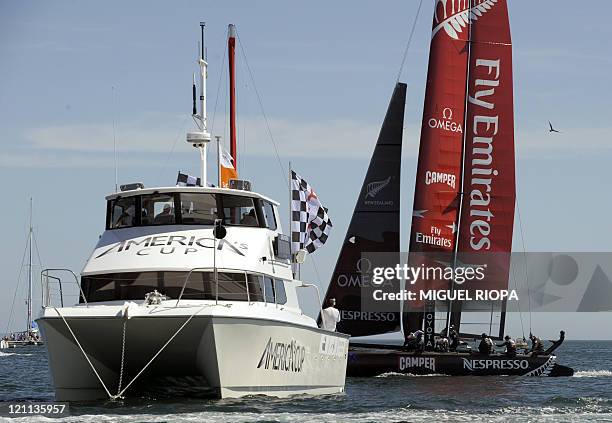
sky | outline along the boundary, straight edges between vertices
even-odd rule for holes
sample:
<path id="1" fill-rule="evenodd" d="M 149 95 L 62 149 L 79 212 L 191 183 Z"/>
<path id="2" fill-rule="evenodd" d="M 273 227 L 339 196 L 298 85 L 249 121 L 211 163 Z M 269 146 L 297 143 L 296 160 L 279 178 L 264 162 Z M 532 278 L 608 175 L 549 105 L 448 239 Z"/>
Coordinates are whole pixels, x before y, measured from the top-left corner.
<path id="1" fill-rule="evenodd" d="M 0 183 L 3 195 L 0 255 L 0 333 L 5 329 L 17 284 L 27 234 L 29 197 L 34 198 L 34 227 L 43 267 L 65 267 L 80 272 L 104 227 L 105 196 L 115 190 L 113 144 L 116 139 L 119 183 L 142 181 L 146 186 L 174 185 L 178 169 L 196 175 L 200 158 L 184 140 L 185 132 L 194 128 L 191 118 L 191 78 L 195 70 L 200 21 L 206 21 L 206 42 L 209 65 L 208 106 L 212 134 L 228 139 L 227 57 L 225 53 L 227 23 L 235 23 L 239 38 L 237 65 L 239 167 L 241 176 L 254 182 L 254 189 L 281 202 L 281 214 L 288 216 L 286 174 L 288 163 L 312 184 L 335 223 L 329 242 L 303 265 L 302 279 L 317 282 L 323 294 L 331 275 L 399 70 L 419 1 L 256 2 L 164 1 L 45 1 L 0 1 Z M 517 196 L 522 228 L 515 227 L 515 249 L 531 251 L 610 251 L 612 204 L 608 173 L 612 157 L 612 47 L 609 20 L 612 4 L 605 0 L 593 0 L 578 8 L 575 2 L 513 0 L 509 6 L 513 43 L 516 151 L 517 159 Z M 424 0 L 400 79 L 408 84 L 402 167 L 402 244 L 407 248 L 434 0 Z M 534 333 L 553 338 L 562 327 L 572 339 L 612 339 L 612 331 L 602 331 L 610 314 L 539 314 L 532 321 Z M 23 271 L 10 330 L 25 326 Z M 519 332 L 519 313 L 511 313 L 507 330 Z M 310 315 L 316 314 L 315 295 L 302 301 Z M 563 133 L 549 134 L 549 119 Z M 276 158 L 272 138 L 280 155 Z"/>

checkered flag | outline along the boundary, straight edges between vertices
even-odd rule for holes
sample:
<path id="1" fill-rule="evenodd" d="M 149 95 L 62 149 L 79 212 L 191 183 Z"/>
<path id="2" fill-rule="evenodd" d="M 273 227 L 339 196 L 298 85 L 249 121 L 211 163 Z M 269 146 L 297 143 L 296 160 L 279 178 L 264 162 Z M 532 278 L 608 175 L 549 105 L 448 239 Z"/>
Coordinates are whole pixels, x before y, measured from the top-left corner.
<path id="1" fill-rule="evenodd" d="M 332 227 L 332 223 L 327 213 L 327 209 L 322 206 L 318 198 L 312 188 L 306 181 L 293 171 L 291 171 L 291 182 L 292 198 L 291 207 L 292 213 L 291 230 L 292 234 L 291 245 L 291 253 L 294 254 L 301 249 L 305 249 L 308 253 L 312 253 L 326 242 Z"/>
<path id="2" fill-rule="evenodd" d="M 178 186 L 201 186 L 201 179 L 197 177 L 186 174 L 184 174 L 179 171 L 176 184 Z"/>

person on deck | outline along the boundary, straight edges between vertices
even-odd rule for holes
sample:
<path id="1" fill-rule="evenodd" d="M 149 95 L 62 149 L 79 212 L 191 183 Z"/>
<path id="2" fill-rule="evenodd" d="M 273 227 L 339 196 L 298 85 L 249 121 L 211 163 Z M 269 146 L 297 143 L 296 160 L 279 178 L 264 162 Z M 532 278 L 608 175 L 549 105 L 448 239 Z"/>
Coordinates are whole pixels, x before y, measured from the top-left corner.
<path id="1" fill-rule="evenodd" d="M 480 353 L 486 355 L 490 355 L 492 351 L 493 347 L 493 344 L 491 339 L 484 333 L 482 333 L 481 340 L 478 348 Z"/>
<path id="2" fill-rule="evenodd" d="M 424 331 L 420 329 L 418 329 L 418 330 L 414 332 L 414 334 L 416 345 L 415 350 L 418 352 L 422 352 L 424 349 Z"/>
<path id="3" fill-rule="evenodd" d="M 448 352 L 449 350 L 449 343 L 448 338 L 447 338 L 443 335 L 437 339 L 436 342 L 435 350 L 438 352 Z"/>
<path id="4" fill-rule="evenodd" d="M 240 222 L 241 225 L 250 226 L 256 226 L 259 224 L 258 223 L 254 209 L 251 209 L 248 213 L 244 214 Z"/>
<path id="5" fill-rule="evenodd" d="M 454 325 L 451 325 L 448 332 L 448 336 L 450 341 L 449 350 L 452 351 L 456 351 L 457 347 L 459 343 L 459 337 L 454 327 Z"/>
<path id="6" fill-rule="evenodd" d="M 505 347 L 505 355 L 509 357 L 515 357 L 516 355 L 516 344 L 514 340 L 508 335 L 507 334 L 504 338 L 505 342 L 501 344 L 495 344 L 499 347 Z"/>
<path id="7" fill-rule="evenodd" d="M 171 204 L 164 204 L 162 212 L 161 212 L 154 217 L 154 223 L 157 224 L 170 224 L 174 222 L 174 214 L 170 205 Z"/>
<path id="8" fill-rule="evenodd" d="M 335 309 L 336 303 L 335 297 L 328 300 L 328 307 L 324 308 L 321 313 L 321 321 L 323 329 L 335 332 L 336 330 L 337 323 L 340 322 L 340 315 L 339 311 L 336 307 Z"/>
<path id="9" fill-rule="evenodd" d="M 529 337 L 532 343 L 532 346 L 530 351 L 532 356 L 536 356 L 542 354 L 544 351 L 544 346 L 541 340 L 536 336 L 530 333 Z"/>

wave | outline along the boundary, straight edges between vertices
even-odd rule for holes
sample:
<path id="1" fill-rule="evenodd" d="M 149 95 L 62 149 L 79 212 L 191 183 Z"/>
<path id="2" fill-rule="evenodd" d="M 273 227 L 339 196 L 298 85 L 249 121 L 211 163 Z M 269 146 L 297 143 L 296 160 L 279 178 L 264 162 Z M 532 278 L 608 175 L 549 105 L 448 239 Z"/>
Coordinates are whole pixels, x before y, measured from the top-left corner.
<path id="1" fill-rule="evenodd" d="M 418 423 L 428 423 L 432 421 L 446 420 L 468 422 L 477 419 L 484 422 L 497 423 L 506 423 L 510 420 L 517 422 L 531 422 L 535 420 L 541 423 L 547 423 L 572 422 L 577 420 L 598 422 L 612 417 L 611 413 L 570 413 L 547 410 L 521 409 L 504 409 L 498 414 L 435 410 L 424 411 L 407 409 L 359 413 L 314 413 L 292 412 L 280 413 L 276 412 L 268 413 L 238 412 L 202 412 L 173 414 L 117 414 L 95 415 L 90 414 L 67 417 L 63 419 L 43 418 L 39 421 L 58 422 L 75 422 L 94 423 L 111 422 L 119 420 L 126 422 L 134 422 L 151 421 L 152 417 L 156 421 L 170 421 L 182 423 L 194 423 L 204 421 L 215 421 L 221 423 L 232 423 L 237 421 L 254 423 L 264 421 L 271 421 L 289 423 L 318 423 L 325 420 L 341 421 L 349 423 L 369 423 L 373 421 L 410 421 Z"/>
<path id="2" fill-rule="evenodd" d="M 612 370 L 589 370 L 585 371 L 579 371 L 575 372 L 574 377 L 612 377 Z"/>
<path id="3" fill-rule="evenodd" d="M 441 374 L 425 374 L 421 375 L 409 373 L 389 372 L 387 372 L 382 374 L 375 376 L 376 378 L 397 377 L 448 377 L 447 375 Z"/>
<path id="4" fill-rule="evenodd" d="M 22 356 L 31 356 L 34 354 L 30 353 L 23 354 L 17 353 L 5 353 L 1 351 L 0 352 L 0 357 L 7 356 L 15 356 L 13 355 Z"/>

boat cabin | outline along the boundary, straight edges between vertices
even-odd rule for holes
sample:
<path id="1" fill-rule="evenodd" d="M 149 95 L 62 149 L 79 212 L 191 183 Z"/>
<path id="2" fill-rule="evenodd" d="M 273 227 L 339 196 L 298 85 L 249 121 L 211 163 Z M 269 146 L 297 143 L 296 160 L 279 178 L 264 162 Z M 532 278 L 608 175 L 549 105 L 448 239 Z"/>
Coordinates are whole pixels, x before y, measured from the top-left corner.
<path id="1" fill-rule="evenodd" d="M 121 192 L 107 196 L 106 230 L 82 273 L 81 286 L 87 302 L 142 300 L 146 294 L 156 290 L 171 299 L 259 302 L 286 304 L 288 294 L 285 287 L 292 279 L 290 263 L 290 246 L 288 237 L 282 235 L 277 203 L 255 192 L 211 187 L 167 187 L 146 189 L 140 188 Z M 211 230 L 217 219 L 228 228 L 228 238 L 233 246 L 237 240 L 248 239 L 250 244 L 246 250 L 236 253 L 240 246 L 226 248 L 214 247 Z M 111 258 L 113 253 L 119 253 L 122 257 Z"/>
<path id="2" fill-rule="evenodd" d="M 241 226 L 266 228 L 280 233 L 280 220 L 278 216 L 278 203 L 256 193 L 248 191 L 218 188 L 186 187 L 170 187 L 168 188 L 138 189 L 107 196 L 106 230 L 110 230 L 138 226 L 171 225 L 213 225 L 216 219 L 220 219 L 224 226 Z M 140 213 L 135 212 L 140 209 Z"/>

